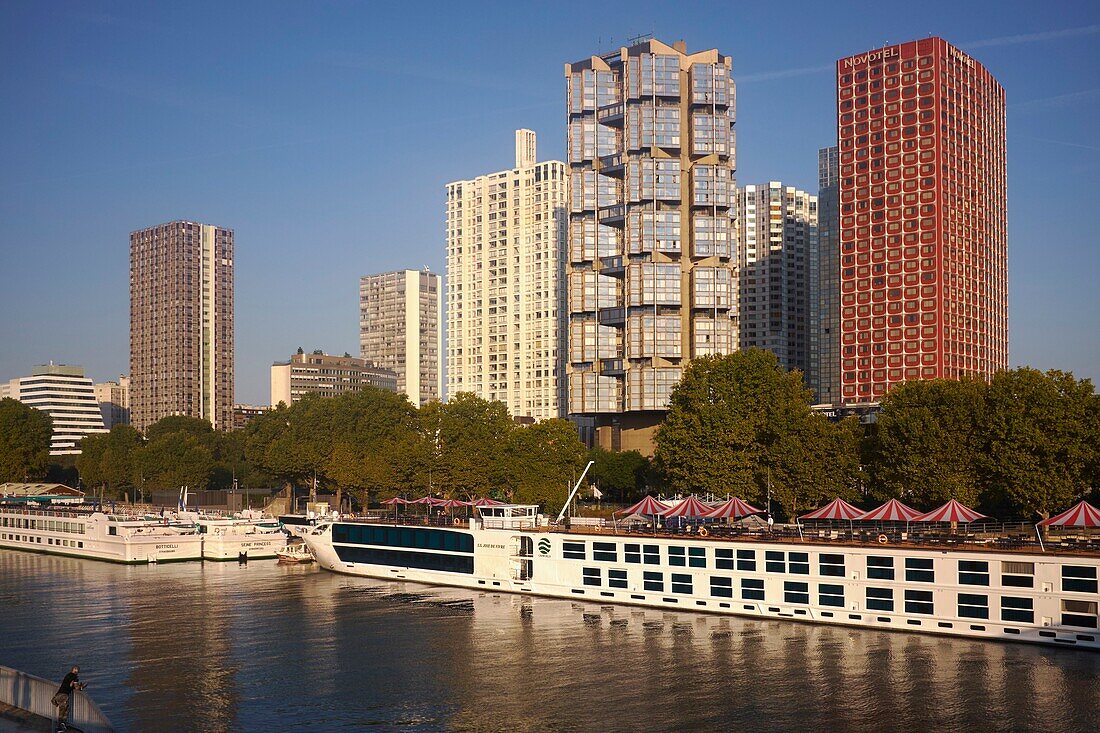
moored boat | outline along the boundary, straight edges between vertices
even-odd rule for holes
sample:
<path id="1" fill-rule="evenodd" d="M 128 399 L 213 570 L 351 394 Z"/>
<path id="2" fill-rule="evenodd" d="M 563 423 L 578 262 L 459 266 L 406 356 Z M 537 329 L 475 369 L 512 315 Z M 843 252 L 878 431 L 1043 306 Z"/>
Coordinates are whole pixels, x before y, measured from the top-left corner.
<path id="1" fill-rule="evenodd" d="M 310 563 L 314 561 L 312 553 L 304 543 L 289 544 L 274 553 L 280 563 Z"/>

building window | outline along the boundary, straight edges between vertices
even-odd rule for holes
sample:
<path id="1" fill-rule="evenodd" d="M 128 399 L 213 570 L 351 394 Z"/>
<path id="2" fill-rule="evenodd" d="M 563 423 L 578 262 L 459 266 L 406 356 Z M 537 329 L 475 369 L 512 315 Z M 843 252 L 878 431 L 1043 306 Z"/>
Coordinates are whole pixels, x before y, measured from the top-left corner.
<path id="1" fill-rule="evenodd" d="M 933 560 L 930 558 L 905 558 L 905 579 L 909 582 L 925 582 L 929 583 L 934 582 Z"/>
<path id="2" fill-rule="evenodd" d="M 643 574 L 643 584 L 644 590 L 649 591 L 663 592 L 664 588 L 663 577 L 663 572 L 645 571 Z"/>
<path id="3" fill-rule="evenodd" d="M 874 588 L 868 587 L 866 590 L 866 605 L 868 609 L 875 610 L 892 612 L 894 610 L 893 593 L 892 589 Z"/>
<path id="4" fill-rule="evenodd" d="M 844 588 L 842 585 L 828 584 L 819 584 L 819 605 L 835 607 L 844 607 Z"/>
<path id="5" fill-rule="evenodd" d="M 989 619 L 988 599 L 988 595 L 959 593 L 958 598 L 958 616 L 962 618 Z"/>
<path id="6" fill-rule="evenodd" d="M 563 542 L 563 557 L 567 559 L 577 559 L 582 560 L 586 559 L 585 546 L 584 542 Z"/>
<path id="7" fill-rule="evenodd" d="M 762 579 L 742 578 L 741 583 L 741 595 L 744 600 L 764 600 L 764 582 Z"/>
<path id="8" fill-rule="evenodd" d="M 733 589 L 732 578 L 724 577 L 712 576 L 710 580 L 711 584 L 711 595 L 716 597 L 733 598 Z"/>
<path id="9" fill-rule="evenodd" d="M 1001 617 L 1002 621 L 1009 621 L 1027 623 L 1033 623 L 1034 618 L 1033 607 L 1033 600 L 1030 598 L 1008 597 L 1001 597 Z"/>
<path id="10" fill-rule="evenodd" d="M 990 581 L 989 576 L 988 562 L 984 561 L 967 561 L 959 560 L 959 584 L 988 586 Z"/>
<path id="11" fill-rule="evenodd" d="M 890 580 L 894 580 L 894 566 L 893 557 L 883 556 L 867 556 L 867 577 L 875 579 Z"/>
<path id="12" fill-rule="evenodd" d="M 615 543 L 603 542 L 594 542 L 593 547 L 593 559 L 597 561 L 617 562 L 617 547 Z"/>
<path id="13" fill-rule="evenodd" d="M 844 558 L 843 554 L 820 554 L 820 576 L 827 576 L 844 577 L 845 573 Z"/>
<path id="14" fill-rule="evenodd" d="M 583 569 L 583 584 L 587 586 L 601 586 L 601 572 L 599 568 L 593 568 L 587 567 Z"/>
<path id="15" fill-rule="evenodd" d="M 784 599 L 786 603 L 808 604 L 809 600 L 808 583 L 800 582 L 786 581 L 784 584 Z"/>

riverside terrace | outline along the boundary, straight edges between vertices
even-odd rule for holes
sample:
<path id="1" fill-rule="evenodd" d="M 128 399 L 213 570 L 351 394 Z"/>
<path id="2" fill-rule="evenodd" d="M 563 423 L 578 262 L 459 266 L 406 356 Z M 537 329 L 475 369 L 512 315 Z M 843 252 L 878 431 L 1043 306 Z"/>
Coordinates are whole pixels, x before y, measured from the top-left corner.
<path id="1" fill-rule="evenodd" d="M 714 523 L 665 526 L 646 521 L 622 520 L 615 522 L 599 518 L 574 517 L 560 524 L 507 526 L 529 532 L 545 532 L 608 536 L 643 536 L 661 538 L 688 538 L 721 542 L 805 543 L 815 545 L 861 547 L 903 547 L 917 549 L 1065 554 L 1100 556 L 1100 531 L 1093 529 L 1048 527 L 1045 535 L 1036 534 L 1036 526 L 1026 523 L 975 523 L 955 529 L 912 522 L 849 523 L 834 520 L 810 521 L 800 525 L 777 525 L 770 530 L 762 522 L 725 524 Z M 487 529 L 497 528 L 492 518 L 472 520 L 443 514 L 429 515 L 371 511 L 365 515 L 341 517 L 340 522 L 364 522 L 414 526 L 432 526 L 456 528 L 481 526 Z"/>

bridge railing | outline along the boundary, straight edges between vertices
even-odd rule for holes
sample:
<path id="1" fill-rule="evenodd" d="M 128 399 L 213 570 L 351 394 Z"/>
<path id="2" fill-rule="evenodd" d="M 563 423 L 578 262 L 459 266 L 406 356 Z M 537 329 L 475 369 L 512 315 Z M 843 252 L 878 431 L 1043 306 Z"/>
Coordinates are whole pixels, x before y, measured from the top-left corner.
<path id="1" fill-rule="evenodd" d="M 52 721 L 56 720 L 57 710 L 51 700 L 59 687 L 59 682 L 53 682 L 0 665 L 0 702 Z M 84 691 L 74 691 L 70 699 L 69 723 L 87 733 L 113 733 L 115 729 L 93 701 Z"/>

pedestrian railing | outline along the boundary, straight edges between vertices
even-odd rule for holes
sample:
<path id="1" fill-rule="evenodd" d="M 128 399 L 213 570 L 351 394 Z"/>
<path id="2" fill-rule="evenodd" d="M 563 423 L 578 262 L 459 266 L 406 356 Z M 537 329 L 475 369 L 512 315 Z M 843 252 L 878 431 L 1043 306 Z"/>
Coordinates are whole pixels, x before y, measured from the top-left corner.
<path id="1" fill-rule="evenodd" d="M 52 699 L 59 686 L 59 682 L 53 682 L 0 665 L 0 702 L 52 721 L 56 721 L 57 708 L 53 704 Z M 74 690 L 71 696 L 68 721 L 71 725 L 88 733 L 113 733 L 114 729 L 109 721 L 85 692 Z"/>

